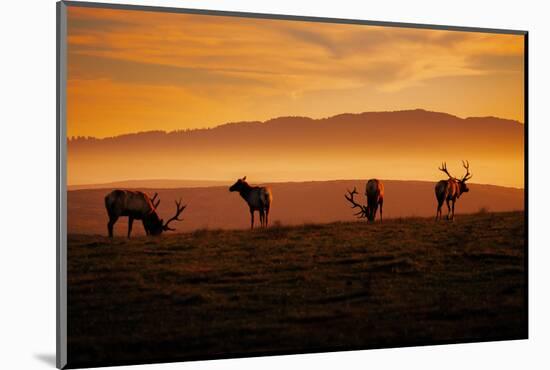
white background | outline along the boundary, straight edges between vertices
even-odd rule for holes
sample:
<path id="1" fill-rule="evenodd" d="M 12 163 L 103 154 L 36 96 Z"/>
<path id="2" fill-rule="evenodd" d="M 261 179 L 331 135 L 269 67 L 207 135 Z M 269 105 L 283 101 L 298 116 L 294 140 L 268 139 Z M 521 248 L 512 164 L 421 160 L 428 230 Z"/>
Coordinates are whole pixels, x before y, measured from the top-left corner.
<path id="1" fill-rule="evenodd" d="M 8 369 L 53 368 L 55 353 L 55 36 L 55 0 L 50 0 L 3 1 L 1 17 L 1 64 L 0 147 L 1 155 L 0 242 L 1 246 L 0 263 L 0 367 Z M 529 187 L 530 339 L 518 341 L 335 353 L 139 366 L 131 369 L 269 369 L 314 367 L 318 369 L 349 368 L 413 368 L 431 369 L 498 368 L 503 369 L 548 368 L 550 347 L 549 334 L 549 249 L 546 210 L 548 206 L 549 167 L 547 163 L 550 101 L 549 86 L 550 53 L 549 14 L 544 1 L 469 0 L 453 1 L 390 1 L 339 1 L 272 0 L 260 2 L 251 0 L 215 1 L 151 1 L 127 0 L 135 4 L 346 18 L 482 27 L 522 29 L 530 31 L 529 80 L 529 137 Z"/>

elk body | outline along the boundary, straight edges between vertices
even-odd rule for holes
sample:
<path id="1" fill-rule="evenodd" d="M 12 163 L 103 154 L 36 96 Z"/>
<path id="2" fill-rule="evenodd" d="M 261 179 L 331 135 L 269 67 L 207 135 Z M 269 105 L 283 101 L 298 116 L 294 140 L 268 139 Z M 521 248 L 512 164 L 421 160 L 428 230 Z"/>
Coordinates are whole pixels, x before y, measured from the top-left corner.
<path id="1" fill-rule="evenodd" d="M 105 197 L 105 206 L 109 217 L 108 226 L 107 224 L 109 237 L 113 237 L 113 228 L 119 217 L 128 216 L 128 231 L 127 236 L 130 237 L 134 220 L 141 220 L 145 231 L 147 235 L 160 235 L 163 231 L 176 230 L 169 227 L 169 223 L 176 220 L 181 221 L 179 216 L 187 206 L 181 206 L 181 200 L 176 202 L 176 215 L 166 222 L 159 217 L 156 209 L 160 203 L 160 199 L 156 199 L 158 195 L 157 193 L 151 198 L 146 194 L 140 191 L 120 190 L 114 190 Z"/>
<path id="2" fill-rule="evenodd" d="M 246 176 L 241 179 L 238 179 L 229 189 L 230 192 L 239 192 L 240 196 L 246 201 L 250 209 L 251 223 L 251 230 L 254 226 L 254 212 L 258 210 L 260 217 L 260 222 L 262 227 L 267 227 L 268 223 L 269 213 L 273 197 L 270 188 L 266 187 L 250 186 L 246 181 Z"/>
<path id="3" fill-rule="evenodd" d="M 382 222 L 383 207 L 384 193 L 384 186 L 382 182 L 376 179 L 369 179 L 366 186 L 365 194 L 367 198 L 367 218 L 370 222 L 374 221 L 378 207 L 380 207 L 380 221 Z"/>
<path id="4" fill-rule="evenodd" d="M 466 170 L 466 174 L 460 179 L 453 177 L 448 171 L 445 163 L 438 169 L 446 174 L 450 177 L 446 180 L 442 180 L 437 183 L 435 187 L 435 193 L 438 203 L 436 215 L 436 220 L 441 219 L 441 213 L 442 215 L 441 207 L 445 201 L 448 208 L 447 219 L 453 220 L 455 211 L 455 203 L 457 199 L 459 199 L 462 194 L 470 191 L 465 181 L 467 181 L 473 177 L 469 170 L 469 161 L 463 162 L 462 160 L 463 166 Z"/>
<path id="5" fill-rule="evenodd" d="M 367 218 L 370 223 L 374 221 L 379 206 L 380 208 L 380 221 L 382 222 L 384 191 L 384 185 L 380 180 L 374 179 L 370 179 L 367 183 L 365 193 L 367 200 L 367 206 L 357 203 L 354 199 L 354 195 L 358 193 L 355 187 L 353 191 L 349 191 L 344 197 L 352 204 L 352 208 L 358 208 L 359 210 L 354 214 L 360 218 Z"/>

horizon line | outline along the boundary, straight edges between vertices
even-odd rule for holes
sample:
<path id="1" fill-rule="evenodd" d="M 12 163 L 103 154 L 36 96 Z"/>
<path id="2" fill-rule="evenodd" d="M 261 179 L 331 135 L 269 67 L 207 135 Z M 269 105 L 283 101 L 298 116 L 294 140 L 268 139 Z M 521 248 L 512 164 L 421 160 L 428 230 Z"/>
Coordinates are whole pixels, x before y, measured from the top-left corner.
<path id="1" fill-rule="evenodd" d="M 75 184 L 66 184 L 67 191 L 88 190 L 97 190 L 109 188 L 109 185 L 116 185 L 117 183 L 132 182 L 153 182 L 157 181 L 186 182 L 184 181 L 193 182 L 218 183 L 227 182 L 228 186 L 236 180 L 213 180 L 179 179 L 128 179 L 126 180 L 119 180 L 106 182 Z M 250 183 L 256 185 L 289 184 L 332 182 L 355 181 L 367 181 L 372 178 L 346 178 L 342 179 L 312 180 L 292 180 L 270 181 L 255 181 Z M 226 185 L 221 185 L 203 186 L 188 186 L 172 187 L 168 188 L 164 187 L 150 187 L 138 186 L 133 188 L 129 187 L 128 189 L 135 189 L 139 188 L 146 189 L 162 189 L 167 190 L 191 188 L 221 187 Z M 430 183 L 440 181 L 440 180 L 401 179 L 379 179 L 380 181 L 395 182 L 419 182 Z M 469 185 L 492 186 L 520 190 L 525 190 L 525 187 L 521 187 L 505 185 L 501 185 L 488 183 L 482 183 L 470 182 Z M 76 189 L 70 190 L 69 187 L 83 187 L 80 189 Z M 107 186 L 104 188 L 100 187 L 102 186 Z"/>

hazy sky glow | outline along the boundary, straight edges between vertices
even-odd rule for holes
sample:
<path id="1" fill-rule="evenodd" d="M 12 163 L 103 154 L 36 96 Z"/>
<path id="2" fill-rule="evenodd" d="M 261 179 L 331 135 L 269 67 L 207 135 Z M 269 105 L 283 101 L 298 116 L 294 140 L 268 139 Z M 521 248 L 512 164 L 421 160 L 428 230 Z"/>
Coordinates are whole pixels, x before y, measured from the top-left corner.
<path id="1" fill-rule="evenodd" d="M 68 136 L 88 136 L 103 137 L 139 131 L 184 129 L 210 127 L 231 121 L 264 120 L 279 116 L 298 115 L 319 118 L 341 113 L 419 108 L 450 113 L 461 117 L 476 116 L 494 116 L 524 121 L 524 61 L 523 36 L 427 30 L 242 18 L 69 7 L 68 47 Z"/>

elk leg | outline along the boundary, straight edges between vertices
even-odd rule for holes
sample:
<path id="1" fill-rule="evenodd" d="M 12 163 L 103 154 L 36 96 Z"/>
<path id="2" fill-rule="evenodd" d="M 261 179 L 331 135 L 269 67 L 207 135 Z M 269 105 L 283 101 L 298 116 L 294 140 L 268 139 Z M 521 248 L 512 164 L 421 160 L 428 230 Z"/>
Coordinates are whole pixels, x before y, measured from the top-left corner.
<path id="1" fill-rule="evenodd" d="M 142 220 L 143 227 L 146 234 L 146 235 L 150 235 L 148 228 L 146 226 L 145 220 Z"/>
<path id="2" fill-rule="evenodd" d="M 452 215 L 451 219 L 454 220 L 455 208 L 455 202 L 453 199 L 452 206 Z"/>
<path id="3" fill-rule="evenodd" d="M 380 220 L 381 224 L 383 220 L 382 214 L 383 216 L 383 200 L 381 200 L 380 203 Z"/>
<path id="4" fill-rule="evenodd" d="M 441 219 L 442 214 L 442 210 L 443 200 L 439 200 L 438 198 L 438 205 L 436 213 L 436 221 Z"/>
<path id="5" fill-rule="evenodd" d="M 258 210 L 260 222 L 260 228 L 263 227 L 263 221 L 262 210 L 260 209 Z"/>
<path id="6" fill-rule="evenodd" d="M 109 220 L 107 227 L 108 225 L 108 233 L 110 238 L 114 237 L 113 236 L 113 229 L 114 225 L 116 222 L 118 218 L 119 217 L 110 217 Z"/>
<path id="7" fill-rule="evenodd" d="M 446 201 L 446 204 L 448 208 L 448 212 L 447 219 L 450 219 L 451 210 L 450 201 L 448 198 Z"/>
<path id="8" fill-rule="evenodd" d="M 267 229 L 268 223 L 269 207 L 267 207 L 265 211 L 265 226 Z"/>
<path id="9" fill-rule="evenodd" d="M 133 217 L 129 217 L 128 224 L 128 232 L 127 237 L 130 238 L 131 233 L 134 219 Z"/>
<path id="10" fill-rule="evenodd" d="M 253 229 L 254 225 L 254 212 L 251 208 L 250 212 L 251 218 L 251 230 Z"/>

